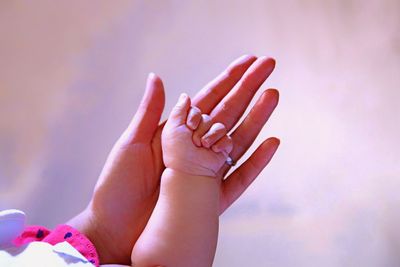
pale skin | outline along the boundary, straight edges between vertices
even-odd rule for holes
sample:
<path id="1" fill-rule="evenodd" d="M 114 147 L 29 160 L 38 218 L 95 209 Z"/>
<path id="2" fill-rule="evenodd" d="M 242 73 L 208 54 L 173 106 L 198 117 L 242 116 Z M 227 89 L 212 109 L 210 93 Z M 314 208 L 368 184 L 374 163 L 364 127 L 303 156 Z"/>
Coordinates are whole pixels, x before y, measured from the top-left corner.
<path id="1" fill-rule="evenodd" d="M 164 108 L 165 98 L 163 83 L 157 75 L 149 75 L 144 97 L 132 121 L 114 146 L 101 173 L 88 208 L 67 223 L 83 232 L 95 244 L 102 264 L 109 263 L 131 264 L 131 255 L 132 249 L 145 227 L 156 204 L 160 190 L 160 179 L 165 167 L 163 162 L 161 148 L 161 134 L 164 124 L 159 122 Z M 236 60 L 224 71 L 207 85 L 193 98 L 192 105 L 198 107 L 203 114 L 209 114 L 212 121 L 222 123 L 228 132 L 236 125 L 258 89 L 273 71 L 275 64 L 275 60 L 265 57 L 243 56 Z M 279 140 L 275 138 L 268 138 L 261 143 L 246 161 L 227 176 L 230 167 L 225 164 L 218 171 L 220 205 L 218 214 L 222 214 L 247 188 L 269 162 L 279 146 Z M 234 147 L 230 154 L 234 161 L 239 160 L 252 144 L 277 105 L 279 96 L 278 91 L 273 88 L 264 91 L 243 122 L 232 132 L 231 136 Z"/>
<path id="2" fill-rule="evenodd" d="M 162 137 L 163 158 L 166 168 L 162 174 L 159 198 L 152 214 L 144 231 L 138 239 L 132 252 L 132 266 L 143 267 L 160 265 L 165 266 L 193 266 L 206 267 L 212 265 L 216 247 L 218 232 L 219 202 L 219 177 L 217 173 L 224 164 L 233 147 L 232 141 L 227 132 L 224 125 L 220 123 L 213 123 L 207 115 L 201 115 L 199 109 L 190 106 L 190 100 L 188 96 L 183 94 L 171 113 L 163 130 Z M 201 143 L 207 143 L 207 148 L 202 144 L 196 146 L 194 142 L 199 138 Z"/>

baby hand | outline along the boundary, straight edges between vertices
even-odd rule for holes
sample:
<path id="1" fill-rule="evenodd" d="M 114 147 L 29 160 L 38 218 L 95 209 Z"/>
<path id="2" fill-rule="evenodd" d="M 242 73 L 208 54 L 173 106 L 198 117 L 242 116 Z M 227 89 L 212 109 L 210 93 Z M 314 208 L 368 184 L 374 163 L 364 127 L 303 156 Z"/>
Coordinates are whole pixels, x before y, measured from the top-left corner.
<path id="1" fill-rule="evenodd" d="M 227 135 L 227 131 L 225 127 L 222 123 L 213 123 L 209 115 L 201 114 L 199 109 L 191 106 L 190 98 L 186 94 L 182 94 L 178 102 L 172 111 L 167 121 L 162 133 L 162 146 L 164 163 L 166 167 L 174 170 L 184 172 L 191 175 L 206 176 L 216 177 L 218 172 L 226 161 L 233 147 L 232 139 Z"/>

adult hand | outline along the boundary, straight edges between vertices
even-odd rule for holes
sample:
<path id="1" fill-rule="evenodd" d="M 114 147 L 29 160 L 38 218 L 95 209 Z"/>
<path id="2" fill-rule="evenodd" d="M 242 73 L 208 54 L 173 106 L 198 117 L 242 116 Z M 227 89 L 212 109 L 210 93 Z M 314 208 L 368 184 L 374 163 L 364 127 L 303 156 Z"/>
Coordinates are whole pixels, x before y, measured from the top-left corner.
<path id="1" fill-rule="evenodd" d="M 275 66 L 275 60 L 265 57 L 256 58 L 251 56 L 244 56 L 240 60 L 249 60 L 253 64 L 243 73 L 234 69 L 229 68 L 201 91 L 195 98 L 193 102 L 203 113 L 209 113 L 214 122 L 220 122 L 224 124 L 229 132 L 238 122 L 242 116 L 256 92 L 272 72 Z M 221 201 L 220 212 L 221 214 L 243 193 L 270 161 L 277 149 L 280 143 L 279 139 L 273 137 L 265 140 L 262 143 L 244 163 L 233 171 L 228 177 L 225 177 L 231 167 L 226 164 L 220 169 L 219 174 L 221 181 Z M 252 144 L 276 107 L 279 99 L 279 92 L 275 89 L 269 89 L 264 91 L 241 124 L 238 125 L 231 135 L 233 143 L 233 151 L 229 154 L 234 162 L 238 161 L 249 148 Z"/>
<path id="2" fill-rule="evenodd" d="M 68 223 L 88 236 L 98 249 L 101 263 L 122 263 L 129 264 L 131 251 L 136 241 L 145 227 L 158 198 L 160 177 L 164 168 L 161 151 L 161 132 L 164 124 L 159 125 L 159 121 L 164 108 L 165 99 L 163 85 L 161 79 L 152 73 L 147 80 L 146 91 L 136 114 L 128 127 L 114 146 L 107 160 L 95 189 L 92 199 L 88 207 L 79 215 Z M 202 89 L 193 100 L 193 104 L 201 109 L 202 113 L 210 114 L 214 122 L 221 122 L 227 127 L 228 131 L 235 126 L 258 89 L 273 71 L 275 64 L 274 60 L 266 57 L 242 56 L 231 64 L 228 68 Z M 229 169 L 228 165 L 223 166 L 219 172 L 219 177 L 221 181 L 221 213 L 229 207 L 246 189 L 268 163 L 279 146 L 279 140 L 275 138 L 269 138 L 264 141 L 245 162 L 230 175 L 223 179 Z M 278 90 L 270 89 L 263 92 L 261 96 L 245 119 L 234 131 L 231 136 L 234 144 L 234 148 L 230 155 L 233 160 L 237 161 L 249 148 L 275 108 L 278 102 Z"/>

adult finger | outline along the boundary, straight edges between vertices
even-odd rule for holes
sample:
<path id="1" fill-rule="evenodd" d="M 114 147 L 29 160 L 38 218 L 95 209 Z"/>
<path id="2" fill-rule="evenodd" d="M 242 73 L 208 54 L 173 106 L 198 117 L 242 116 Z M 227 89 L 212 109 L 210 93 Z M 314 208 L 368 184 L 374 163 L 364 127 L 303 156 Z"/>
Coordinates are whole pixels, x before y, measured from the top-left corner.
<path id="1" fill-rule="evenodd" d="M 220 215 L 233 203 L 234 203 L 255 179 L 259 174 L 268 164 L 279 146 L 280 142 L 278 138 L 269 138 L 263 142 L 249 158 L 226 179 L 222 181 L 221 185 L 220 208 Z"/>
<path id="2" fill-rule="evenodd" d="M 279 92 L 275 89 L 269 89 L 265 90 L 244 120 L 235 130 L 231 135 L 234 145 L 232 152 L 229 154 L 234 161 L 238 161 L 253 143 L 254 141 L 273 112 L 278 103 L 279 99 Z M 229 165 L 224 165 L 222 172 L 224 176 L 229 169 Z"/>
<path id="3" fill-rule="evenodd" d="M 213 110 L 210 115 L 215 122 L 220 122 L 224 124 L 228 131 L 234 126 L 244 113 L 251 100 L 259 88 L 269 76 L 272 72 L 275 66 L 275 60 L 267 57 L 260 57 L 254 62 L 235 86 L 217 106 Z"/>
<path id="4" fill-rule="evenodd" d="M 165 95 L 163 83 L 161 79 L 156 75 L 154 73 L 150 73 L 147 79 L 147 83 L 145 92 L 137 111 L 134 117 L 128 127 L 125 131 L 124 134 L 127 139 L 128 143 L 149 143 L 152 139 L 154 135 L 157 130 L 160 119 L 164 108 L 165 102 Z"/>
<path id="5" fill-rule="evenodd" d="M 234 61 L 219 75 L 213 80 L 204 87 L 193 99 L 193 105 L 194 105 L 201 109 L 202 113 L 209 114 L 218 103 L 222 100 L 241 78 L 246 71 L 257 58 L 251 55 L 243 55 Z"/>

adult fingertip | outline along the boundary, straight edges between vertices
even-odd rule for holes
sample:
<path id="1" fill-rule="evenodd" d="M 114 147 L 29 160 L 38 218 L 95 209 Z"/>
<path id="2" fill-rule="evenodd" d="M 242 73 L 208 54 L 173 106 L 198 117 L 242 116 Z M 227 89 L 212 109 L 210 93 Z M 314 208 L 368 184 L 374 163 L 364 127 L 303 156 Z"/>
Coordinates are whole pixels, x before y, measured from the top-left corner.
<path id="1" fill-rule="evenodd" d="M 268 89 L 264 92 L 272 95 L 273 95 L 277 97 L 279 97 L 279 93 L 278 89 L 274 88 L 270 88 Z"/>
<path id="2" fill-rule="evenodd" d="M 276 106 L 278 104 L 279 100 L 279 91 L 277 89 L 273 88 L 268 88 L 270 89 L 265 90 L 263 93 L 262 97 L 267 97 L 274 100 L 274 101 L 271 102 Z"/>
<path id="3" fill-rule="evenodd" d="M 150 72 L 148 75 L 148 79 L 151 80 L 155 78 L 156 76 L 157 75 L 153 72 Z"/>
<path id="4" fill-rule="evenodd" d="M 257 58 L 255 55 L 251 54 L 244 54 L 238 58 L 238 61 L 245 61 L 252 60 L 256 60 Z"/>
<path id="5" fill-rule="evenodd" d="M 157 112 L 162 112 L 164 108 L 165 104 L 165 93 L 163 83 L 160 77 L 158 77 L 155 73 L 151 72 L 148 76 L 145 93 L 142 102 L 147 105 L 151 105 L 157 108 L 155 108 Z M 145 103 L 147 99 L 149 102 L 151 99 L 151 103 Z"/>
<path id="6" fill-rule="evenodd" d="M 254 61 L 258 58 L 255 55 L 251 54 L 244 54 L 242 55 L 233 62 L 234 63 L 238 63 L 250 61 L 250 60 Z"/>
<path id="7" fill-rule="evenodd" d="M 275 145 L 277 148 L 280 144 L 280 139 L 276 137 L 271 137 L 266 140 L 267 143 Z"/>
<path id="8" fill-rule="evenodd" d="M 262 55 L 264 56 L 259 57 L 259 59 L 267 61 L 268 63 L 274 66 L 276 65 L 276 61 L 273 57 Z"/>
<path id="9" fill-rule="evenodd" d="M 265 157 L 266 161 L 266 165 L 268 163 L 275 154 L 278 149 L 280 145 L 280 139 L 279 139 L 275 137 L 270 137 L 263 142 L 260 148 L 263 150 Z"/>
<path id="10" fill-rule="evenodd" d="M 270 60 L 272 65 L 275 67 L 276 65 L 276 59 L 271 57 L 269 57 L 269 61 Z"/>
<path id="11" fill-rule="evenodd" d="M 237 73 L 235 72 L 241 72 L 242 67 L 244 66 L 248 66 L 255 62 L 257 59 L 257 57 L 253 55 L 251 55 L 245 54 L 236 59 L 231 63 L 229 65 L 226 71 L 226 72 L 231 74 L 232 75 Z"/>
<path id="12" fill-rule="evenodd" d="M 161 78 L 154 73 L 152 72 L 151 71 L 148 75 L 146 84 L 147 90 L 157 90 L 159 94 L 160 93 L 164 94 L 163 82 L 162 82 Z"/>
<path id="13" fill-rule="evenodd" d="M 155 87 L 159 87 L 163 86 L 163 84 L 162 80 L 158 75 L 153 72 L 150 72 L 148 75 L 147 79 L 147 83 L 150 84 L 154 84 L 157 86 Z"/>
<path id="14" fill-rule="evenodd" d="M 259 57 L 260 62 L 261 61 L 265 61 L 265 65 L 266 63 L 269 67 L 271 72 L 273 71 L 276 65 L 276 60 L 274 58 L 266 56 L 263 56 Z"/>

